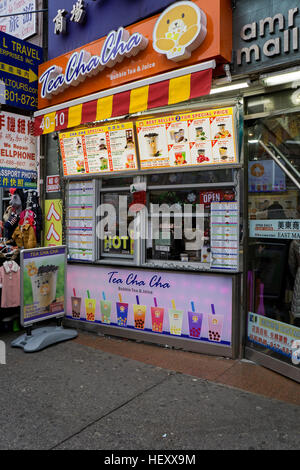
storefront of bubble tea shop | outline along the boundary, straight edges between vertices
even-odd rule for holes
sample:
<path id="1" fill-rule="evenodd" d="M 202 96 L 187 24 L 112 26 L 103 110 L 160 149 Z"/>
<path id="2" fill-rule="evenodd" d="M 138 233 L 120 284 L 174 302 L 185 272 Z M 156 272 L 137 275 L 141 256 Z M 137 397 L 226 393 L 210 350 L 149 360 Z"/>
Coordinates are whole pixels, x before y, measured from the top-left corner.
<path id="1" fill-rule="evenodd" d="M 35 115 L 36 134 L 43 136 L 56 136 L 64 186 L 65 240 L 68 247 L 67 304 L 67 319 L 78 327 L 96 329 L 106 334 L 148 341 L 208 354 L 237 357 L 240 345 L 240 294 L 242 263 L 240 251 L 242 218 L 241 192 L 242 162 L 240 122 L 241 106 L 236 98 L 227 99 L 210 96 L 212 80 L 225 75 L 224 64 L 230 63 L 232 50 L 232 13 L 230 0 L 216 0 L 213 5 L 208 0 L 164 2 L 156 14 L 124 28 L 120 25 L 109 30 L 101 38 L 51 59 L 39 68 L 39 110 Z"/>

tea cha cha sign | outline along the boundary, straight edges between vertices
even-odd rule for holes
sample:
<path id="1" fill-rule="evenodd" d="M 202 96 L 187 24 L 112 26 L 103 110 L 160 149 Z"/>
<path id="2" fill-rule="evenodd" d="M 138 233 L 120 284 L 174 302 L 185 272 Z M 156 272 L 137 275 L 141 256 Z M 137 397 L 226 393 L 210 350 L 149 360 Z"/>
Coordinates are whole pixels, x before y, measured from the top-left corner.
<path id="1" fill-rule="evenodd" d="M 54 95 L 61 93 L 70 85 L 77 86 L 87 78 L 98 74 L 107 67 L 112 68 L 118 63 L 122 62 L 125 57 L 135 56 L 148 47 L 148 39 L 138 32 L 131 34 L 121 26 L 117 31 L 111 31 L 106 38 L 99 55 L 93 55 L 85 50 L 75 51 L 69 59 L 64 74 L 62 68 L 56 65 L 52 65 L 40 76 L 39 81 L 41 85 L 41 97 L 49 99 Z M 207 19 L 205 14 L 197 5 L 190 2 L 183 1 L 170 6 L 161 14 L 156 22 L 153 32 L 153 48 L 161 54 L 166 54 L 167 58 L 177 62 L 190 58 L 192 51 L 200 46 L 206 37 L 206 29 Z"/>

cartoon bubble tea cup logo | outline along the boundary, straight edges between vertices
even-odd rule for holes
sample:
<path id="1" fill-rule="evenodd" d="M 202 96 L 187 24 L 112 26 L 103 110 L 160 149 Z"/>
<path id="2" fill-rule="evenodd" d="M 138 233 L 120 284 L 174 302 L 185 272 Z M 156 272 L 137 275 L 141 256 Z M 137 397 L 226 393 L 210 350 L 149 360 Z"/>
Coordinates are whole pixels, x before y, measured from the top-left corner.
<path id="1" fill-rule="evenodd" d="M 206 24 L 207 26 L 207 19 L 205 13 L 196 5 L 189 1 L 177 2 L 166 9 L 159 17 L 155 25 L 153 32 L 153 48 L 159 53 L 166 54 L 167 58 L 176 62 L 190 58 L 192 51 L 201 45 L 205 38 L 207 33 Z"/>

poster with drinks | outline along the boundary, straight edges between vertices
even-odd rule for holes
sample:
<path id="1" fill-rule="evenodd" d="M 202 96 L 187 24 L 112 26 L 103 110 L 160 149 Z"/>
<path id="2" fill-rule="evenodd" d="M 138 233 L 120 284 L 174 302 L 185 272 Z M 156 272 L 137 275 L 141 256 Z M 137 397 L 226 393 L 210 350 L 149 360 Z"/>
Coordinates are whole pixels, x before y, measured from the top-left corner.
<path id="1" fill-rule="evenodd" d="M 65 287 L 66 265 L 66 246 L 57 246 L 59 247 L 29 249 L 21 251 L 21 324 L 25 327 L 32 324 L 46 319 L 63 316 L 65 313 Z"/>
<path id="2" fill-rule="evenodd" d="M 231 344 L 232 315 L 232 277 L 213 275 L 209 276 L 200 274 L 148 271 L 111 267 L 69 265 L 67 276 L 67 317 L 81 321 L 105 325 L 172 337 L 228 346 Z"/>
<path id="3" fill-rule="evenodd" d="M 60 133 L 59 138 L 63 165 L 64 175 L 67 176 L 85 174 L 90 174 L 109 173 L 121 171 L 133 170 L 137 169 L 137 162 L 133 124 L 129 122 L 116 124 L 106 126 L 86 128 L 76 131 Z"/>
<path id="4" fill-rule="evenodd" d="M 180 167 L 201 165 L 237 163 L 237 159 L 234 114 L 234 107 L 226 108 L 168 116 L 145 120 L 137 121 L 137 130 L 141 169 L 172 167 Z"/>

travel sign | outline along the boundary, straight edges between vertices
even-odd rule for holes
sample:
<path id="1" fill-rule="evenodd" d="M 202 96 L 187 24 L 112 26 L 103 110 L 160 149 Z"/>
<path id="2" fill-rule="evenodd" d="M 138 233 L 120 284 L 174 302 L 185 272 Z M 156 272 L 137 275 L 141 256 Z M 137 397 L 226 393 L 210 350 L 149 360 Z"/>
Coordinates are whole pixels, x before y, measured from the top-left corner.
<path id="1" fill-rule="evenodd" d="M 106 36 L 44 63 L 39 68 L 39 90 L 38 107 L 41 109 L 95 93 L 158 74 L 173 70 L 181 66 L 183 67 L 214 59 L 219 63 L 230 62 L 231 58 L 232 30 L 232 13 L 230 0 L 197 0 L 193 1 L 179 1 L 171 5 L 160 14 L 148 18 L 125 28 L 121 26 L 109 32 Z"/>
<path id="2" fill-rule="evenodd" d="M 42 63 L 43 57 L 43 52 L 42 48 L 25 41 L 23 41 L 0 31 L 0 103 L 15 107 L 33 111 L 37 110 L 38 94 L 38 66 Z"/>

